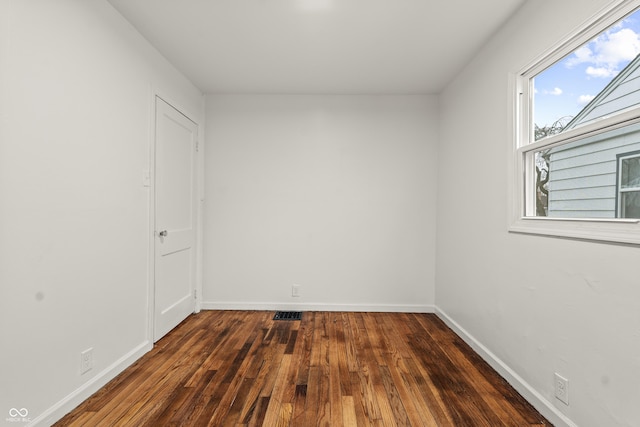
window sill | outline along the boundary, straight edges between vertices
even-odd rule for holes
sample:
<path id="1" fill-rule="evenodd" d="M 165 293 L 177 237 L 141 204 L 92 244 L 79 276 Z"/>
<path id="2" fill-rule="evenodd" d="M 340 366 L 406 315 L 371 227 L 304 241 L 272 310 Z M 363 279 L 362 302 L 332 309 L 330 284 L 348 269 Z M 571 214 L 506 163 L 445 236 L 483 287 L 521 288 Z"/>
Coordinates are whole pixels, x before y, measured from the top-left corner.
<path id="1" fill-rule="evenodd" d="M 508 232 L 524 234 L 529 234 L 583 240 L 623 244 L 640 245 L 640 219 L 585 219 L 563 218 L 519 217 L 510 226 Z"/>

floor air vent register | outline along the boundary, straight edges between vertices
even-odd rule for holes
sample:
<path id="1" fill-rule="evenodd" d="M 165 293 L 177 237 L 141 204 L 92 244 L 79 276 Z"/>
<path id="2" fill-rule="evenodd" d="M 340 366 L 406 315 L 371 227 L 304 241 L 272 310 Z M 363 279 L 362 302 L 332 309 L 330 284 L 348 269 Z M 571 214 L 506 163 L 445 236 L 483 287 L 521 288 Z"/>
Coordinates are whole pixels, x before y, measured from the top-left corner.
<path id="1" fill-rule="evenodd" d="M 298 311 L 276 311 L 273 320 L 301 320 L 302 314 L 302 312 Z"/>

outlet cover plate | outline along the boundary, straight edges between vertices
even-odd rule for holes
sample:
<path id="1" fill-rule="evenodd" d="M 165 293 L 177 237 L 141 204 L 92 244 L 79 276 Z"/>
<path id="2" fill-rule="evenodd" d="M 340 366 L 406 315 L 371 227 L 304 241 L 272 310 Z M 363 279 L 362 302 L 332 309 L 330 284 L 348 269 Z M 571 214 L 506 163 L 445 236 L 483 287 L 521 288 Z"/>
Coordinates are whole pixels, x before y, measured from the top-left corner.
<path id="1" fill-rule="evenodd" d="M 555 397 L 566 405 L 569 406 L 569 380 L 563 377 L 557 373 L 555 373 L 554 382 Z"/>
<path id="2" fill-rule="evenodd" d="M 295 284 L 294 285 L 293 283 L 291 292 L 292 290 L 291 296 L 294 297 L 300 297 L 300 291 L 301 285 Z"/>
<path id="3" fill-rule="evenodd" d="M 87 372 L 93 368 L 93 347 L 88 349 L 81 352 L 81 366 L 80 373 L 83 374 Z"/>

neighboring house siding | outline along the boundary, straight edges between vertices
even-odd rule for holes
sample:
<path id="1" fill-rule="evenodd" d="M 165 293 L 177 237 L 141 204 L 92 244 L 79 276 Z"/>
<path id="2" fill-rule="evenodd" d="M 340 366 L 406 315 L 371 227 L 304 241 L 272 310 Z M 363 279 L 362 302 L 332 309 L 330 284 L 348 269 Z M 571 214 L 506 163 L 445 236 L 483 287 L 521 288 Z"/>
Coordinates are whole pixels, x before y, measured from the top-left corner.
<path id="1" fill-rule="evenodd" d="M 637 69 L 632 73 L 614 89 L 597 105 L 581 118 L 580 122 L 585 123 L 620 111 L 633 106 L 640 104 L 640 69 Z"/>
<path id="2" fill-rule="evenodd" d="M 569 144 L 558 149 L 551 149 L 549 162 L 550 178 L 548 185 L 549 195 L 548 216 L 553 217 L 576 218 L 612 218 L 616 217 L 617 189 L 617 155 L 640 150 L 640 126 L 637 125 L 610 133 L 607 138 L 598 140 L 594 138 L 575 144 Z"/>

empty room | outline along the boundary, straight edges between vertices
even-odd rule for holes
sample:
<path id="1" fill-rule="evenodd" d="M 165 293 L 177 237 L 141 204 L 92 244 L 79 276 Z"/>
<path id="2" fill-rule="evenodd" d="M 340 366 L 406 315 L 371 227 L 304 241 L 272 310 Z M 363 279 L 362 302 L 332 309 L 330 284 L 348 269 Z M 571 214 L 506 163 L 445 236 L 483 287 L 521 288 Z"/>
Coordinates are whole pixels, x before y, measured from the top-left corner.
<path id="1" fill-rule="evenodd" d="M 640 427 L 640 0 L 0 0 L 0 426 L 74 425 L 495 426 Z"/>

